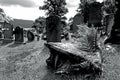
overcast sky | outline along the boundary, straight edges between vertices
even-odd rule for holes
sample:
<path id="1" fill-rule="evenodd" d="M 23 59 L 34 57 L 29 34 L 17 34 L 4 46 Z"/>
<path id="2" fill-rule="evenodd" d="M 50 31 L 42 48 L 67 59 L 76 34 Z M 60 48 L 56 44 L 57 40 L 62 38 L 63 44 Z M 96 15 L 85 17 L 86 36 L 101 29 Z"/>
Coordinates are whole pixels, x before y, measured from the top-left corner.
<path id="1" fill-rule="evenodd" d="M 39 6 L 43 5 L 43 1 L 45 0 L 0 0 L 0 8 L 4 9 L 5 13 L 9 16 L 13 18 L 22 19 L 30 20 L 34 20 L 40 16 L 44 16 L 45 14 L 45 12 L 40 10 L 39 11 Z M 67 9 L 68 7 L 69 11 L 66 15 L 68 18 L 72 17 L 76 14 L 76 10 L 78 7 L 79 2 L 80 4 L 80 0 L 66 0 L 67 4 Z M 97 1 L 101 1 L 103 0 L 99 0 Z"/>

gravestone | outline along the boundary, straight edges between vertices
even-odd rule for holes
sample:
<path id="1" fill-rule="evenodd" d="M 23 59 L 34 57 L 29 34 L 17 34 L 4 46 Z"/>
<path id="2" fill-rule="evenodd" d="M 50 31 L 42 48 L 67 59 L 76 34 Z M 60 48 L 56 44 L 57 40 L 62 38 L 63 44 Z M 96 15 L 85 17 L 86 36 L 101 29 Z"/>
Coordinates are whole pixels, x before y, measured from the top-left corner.
<path id="1" fill-rule="evenodd" d="M 71 27 L 71 31 L 74 32 L 76 32 L 78 30 L 78 26 L 76 26 L 84 23 L 84 19 L 81 13 L 79 13 L 75 15 L 73 19 L 73 23 Z"/>
<path id="2" fill-rule="evenodd" d="M 8 43 L 13 41 L 13 25 L 9 23 L 5 23 L 3 29 L 4 29 L 3 32 L 4 38 L 3 43 L 7 43 L 8 41 Z"/>
<path id="3" fill-rule="evenodd" d="M 15 33 L 15 43 L 22 43 L 24 40 L 23 32 L 23 28 L 22 28 L 18 26 L 15 28 L 14 35 Z"/>
<path id="4" fill-rule="evenodd" d="M 86 15 L 88 18 L 88 27 L 92 27 L 93 26 L 97 28 L 99 29 L 97 30 L 101 30 L 102 26 L 101 28 L 102 24 L 101 25 L 102 15 L 101 13 L 103 11 L 101 9 L 103 5 L 102 3 L 97 2 L 93 2 L 89 4 L 88 5 L 86 8 Z"/>
<path id="5" fill-rule="evenodd" d="M 28 29 L 27 34 L 28 41 L 30 41 L 30 42 L 34 40 L 35 37 L 34 34 L 30 31 Z"/>
<path id="6" fill-rule="evenodd" d="M 2 31 L 0 29 L 0 40 L 2 37 Z"/>
<path id="7" fill-rule="evenodd" d="M 46 21 L 46 32 L 47 38 L 47 42 L 61 42 L 61 32 L 60 21 L 59 17 L 55 16 L 51 16 L 47 18 Z"/>
<path id="8" fill-rule="evenodd" d="M 2 37 L 2 28 L 0 24 L 0 40 Z"/>
<path id="9" fill-rule="evenodd" d="M 0 40 L 3 40 L 4 36 L 3 38 L 3 31 L 4 23 L 2 22 L 0 22 Z"/>

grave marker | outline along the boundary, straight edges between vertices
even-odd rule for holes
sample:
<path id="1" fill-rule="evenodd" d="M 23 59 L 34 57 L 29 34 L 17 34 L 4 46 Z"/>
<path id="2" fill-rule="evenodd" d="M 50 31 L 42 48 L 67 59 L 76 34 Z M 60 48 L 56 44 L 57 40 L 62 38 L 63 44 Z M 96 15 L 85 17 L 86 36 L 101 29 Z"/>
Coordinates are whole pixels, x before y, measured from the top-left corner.
<path id="1" fill-rule="evenodd" d="M 22 28 L 18 26 L 15 28 L 14 35 L 15 33 L 15 43 L 22 43 L 24 40 L 23 32 L 23 28 Z"/>
<path id="2" fill-rule="evenodd" d="M 9 23 L 5 23 L 3 29 L 3 34 L 4 38 L 3 43 L 12 42 L 13 40 L 13 25 Z"/>

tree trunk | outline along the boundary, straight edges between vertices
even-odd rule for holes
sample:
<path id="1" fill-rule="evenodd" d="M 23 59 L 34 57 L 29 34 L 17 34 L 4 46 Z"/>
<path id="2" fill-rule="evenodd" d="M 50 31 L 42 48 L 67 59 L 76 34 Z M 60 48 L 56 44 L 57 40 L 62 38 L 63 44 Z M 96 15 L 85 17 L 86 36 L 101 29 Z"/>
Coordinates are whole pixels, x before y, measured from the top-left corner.
<path id="1" fill-rule="evenodd" d="M 120 6 L 120 1 L 119 0 L 115 0 L 119 3 L 116 4 L 117 10 L 115 15 L 114 24 L 112 27 L 112 29 L 111 34 L 109 39 L 107 39 L 106 43 L 111 43 L 115 44 L 120 43 L 120 28 L 119 23 L 120 25 L 120 19 L 119 21 L 120 17 L 120 14 L 119 16 L 120 12 L 120 9 L 119 4 Z"/>

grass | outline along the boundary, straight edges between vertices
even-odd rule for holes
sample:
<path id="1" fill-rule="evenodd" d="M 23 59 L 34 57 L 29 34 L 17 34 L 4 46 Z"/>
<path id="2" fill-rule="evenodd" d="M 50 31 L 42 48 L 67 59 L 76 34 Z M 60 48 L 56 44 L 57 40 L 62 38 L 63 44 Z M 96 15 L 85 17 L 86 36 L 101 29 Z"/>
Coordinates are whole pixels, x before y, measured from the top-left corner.
<path id="1" fill-rule="evenodd" d="M 120 49 L 118 45 L 110 45 L 112 46 L 111 49 L 107 50 L 104 50 L 102 54 L 103 64 L 103 72 L 100 80 L 119 80 L 120 78 L 120 53 L 119 49 Z"/>

